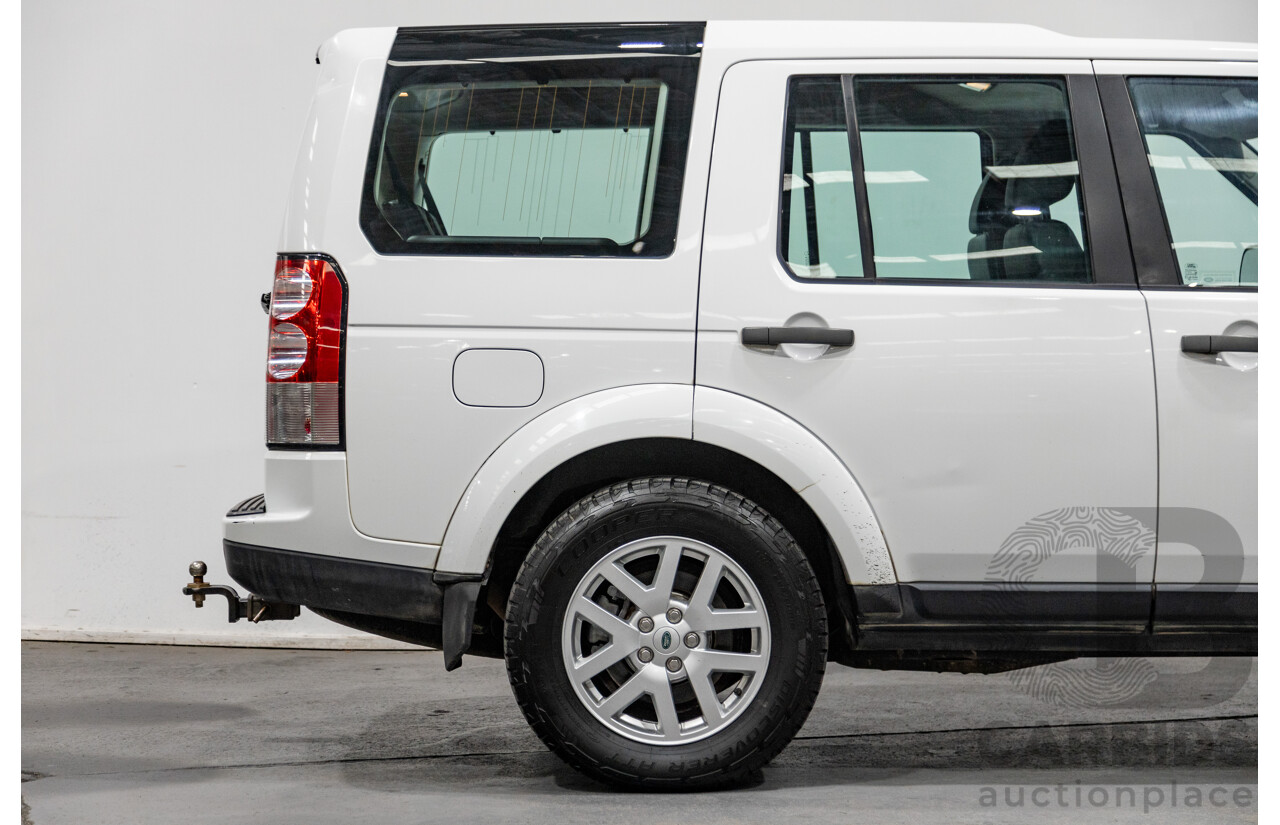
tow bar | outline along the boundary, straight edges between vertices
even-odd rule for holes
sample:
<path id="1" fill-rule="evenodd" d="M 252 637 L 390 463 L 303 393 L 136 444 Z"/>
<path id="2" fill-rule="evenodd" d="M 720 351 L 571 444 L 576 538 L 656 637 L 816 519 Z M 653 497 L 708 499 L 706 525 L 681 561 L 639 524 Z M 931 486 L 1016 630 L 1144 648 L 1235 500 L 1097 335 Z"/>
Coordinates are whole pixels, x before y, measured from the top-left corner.
<path id="1" fill-rule="evenodd" d="M 247 619 L 254 623 L 272 620 L 292 620 L 300 615 L 300 605 L 270 603 L 253 594 L 249 594 L 246 599 L 241 597 L 236 589 L 229 586 L 206 583 L 203 578 L 207 571 L 207 565 L 202 561 L 195 561 L 188 566 L 192 581 L 183 587 L 182 594 L 191 596 L 197 608 L 202 608 L 206 597 L 210 595 L 224 596 L 228 601 L 228 621 L 234 623 L 241 619 Z"/>

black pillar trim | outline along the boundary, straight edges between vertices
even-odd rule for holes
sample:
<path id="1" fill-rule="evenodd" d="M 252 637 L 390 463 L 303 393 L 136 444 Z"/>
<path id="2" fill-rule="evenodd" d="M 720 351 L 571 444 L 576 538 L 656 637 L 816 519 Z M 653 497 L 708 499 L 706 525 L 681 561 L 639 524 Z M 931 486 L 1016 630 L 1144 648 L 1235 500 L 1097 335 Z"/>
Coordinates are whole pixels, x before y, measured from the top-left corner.
<path id="1" fill-rule="evenodd" d="M 850 75 L 844 75 L 842 81 L 846 112 L 846 119 L 849 142 L 859 236 L 864 278 L 871 280 L 876 278 L 876 271 L 874 261 L 874 247 L 864 164 L 857 118 L 854 90 L 855 78 Z"/>
<path id="2" fill-rule="evenodd" d="M 1097 84 L 1127 220 L 1138 283 L 1143 286 L 1179 286 L 1181 281 L 1162 207 L 1151 171 L 1147 153 L 1124 77 L 1115 75 L 1097 76 Z"/>
<path id="3" fill-rule="evenodd" d="M 1083 200 L 1086 232 L 1094 283 L 1136 286 L 1135 272 L 1125 216 L 1110 147 L 1105 119 L 1095 79 L 1092 75 L 1068 75 L 1067 80 L 1068 94 L 1080 174 L 1080 189 Z"/>

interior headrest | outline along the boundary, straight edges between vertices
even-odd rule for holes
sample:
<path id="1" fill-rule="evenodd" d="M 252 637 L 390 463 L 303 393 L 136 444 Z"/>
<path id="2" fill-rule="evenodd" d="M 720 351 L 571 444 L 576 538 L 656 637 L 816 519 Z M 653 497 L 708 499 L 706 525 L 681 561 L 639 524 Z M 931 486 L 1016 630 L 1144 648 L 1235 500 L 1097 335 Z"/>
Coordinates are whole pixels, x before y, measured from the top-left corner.
<path id="1" fill-rule="evenodd" d="M 1069 132 L 1064 118 L 1046 121 L 1028 141 L 1015 160 L 1014 169 L 1008 175 L 1005 205 L 1011 209 L 1021 207 L 1046 207 L 1066 197 L 1076 182 L 1078 175 Z"/>
<path id="2" fill-rule="evenodd" d="M 975 195 L 971 209 L 969 221 L 969 230 L 973 235 L 981 234 L 995 227 L 1013 225 L 1015 221 L 1005 205 L 1007 181 L 986 173 Z"/>

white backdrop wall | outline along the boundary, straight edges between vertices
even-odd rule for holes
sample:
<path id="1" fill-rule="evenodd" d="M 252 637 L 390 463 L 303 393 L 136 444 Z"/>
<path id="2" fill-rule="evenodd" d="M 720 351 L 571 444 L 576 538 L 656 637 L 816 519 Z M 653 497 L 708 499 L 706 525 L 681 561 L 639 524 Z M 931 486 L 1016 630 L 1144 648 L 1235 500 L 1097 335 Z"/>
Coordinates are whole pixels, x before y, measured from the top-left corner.
<path id="1" fill-rule="evenodd" d="M 401 0 L 171 2 L 135 0 L 64 0 L 23 4 L 22 139 L 22 620 L 24 638 L 284 645 L 372 644 L 374 640 L 306 614 L 300 621 L 252 627 L 227 625 L 221 599 L 196 612 L 180 593 L 190 559 L 206 559 L 213 581 L 226 581 L 220 550 L 220 516 L 231 504 L 262 490 L 263 366 L 266 325 L 257 298 L 269 285 L 284 200 L 316 69 L 316 46 L 339 29 L 356 26 L 518 22 L 793 17 L 1016 21 L 1083 35 L 1257 40 L 1257 4 L 1251 0 L 1117 2 L 1113 0 L 922 2 L 657 2 L 611 7 L 592 2 L 433 4 Z"/>

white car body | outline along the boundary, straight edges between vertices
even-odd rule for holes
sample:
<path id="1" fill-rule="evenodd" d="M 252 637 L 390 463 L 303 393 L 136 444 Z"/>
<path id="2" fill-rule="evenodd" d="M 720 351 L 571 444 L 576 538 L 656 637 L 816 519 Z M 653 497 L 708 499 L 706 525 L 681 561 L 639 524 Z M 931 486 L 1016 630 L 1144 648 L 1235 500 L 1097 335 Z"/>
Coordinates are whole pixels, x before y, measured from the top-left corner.
<path id="1" fill-rule="evenodd" d="M 344 30 L 319 47 L 317 85 L 300 146 L 279 245 L 281 261 L 324 258 L 342 279 L 341 439 L 320 450 L 296 443 L 267 449 L 265 499 L 228 513 L 223 530 L 232 576 L 268 601 L 303 604 L 361 629 L 443 646 L 451 669 L 466 651 L 498 656 L 507 601 L 531 546 L 575 500 L 632 478 L 699 478 L 754 500 L 794 534 L 822 584 L 835 662 L 865 666 L 992 670 L 1105 651 L 1129 656 L 1256 652 L 1257 548 L 1257 241 L 1181 237 L 1165 225 L 1152 167 L 1250 175 L 1256 214 L 1256 136 L 1249 139 L 1254 158 L 1148 155 L 1127 84 L 1133 79 L 1256 78 L 1256 44 L 1074 38 L 1022 25 L 710 21 L 688 59 L 698 61 L 679 183 L 670 254 L 511 254 L 480 247 L 459 252 L 378 246 L 363 222 L 379 182 L 383 133 L 391 134 L 392 72 L 460 66 L 453 100 L 469 93 L 469 66 L 643 57 L 664 43 L 620 43 L 612 54 L 467 56 L 463 44 L 446 59 L 405 59 L 402 43 L 452 34 L 390 28 Z M 788 174 L 795 78 L 838 80 L 852 131 L 857 126 L 856 82 L 921 82 L 990 89 L 970 76 L 1061 86 L 1074 161 L 976 166 L 968 253 L 932 256 L 940 261 L 1059 254 L 1057 246 L 976 247 L 988 195 L 1004 211 L 1002 234 L 1088 230 L 1087 280 L 965 281 L 819 277 L 816 200 L 809 204 L 808 270 L 789 263 L 780 216 L 821 182 L 852 185 L 862 227 L 856 258 L 867 274 L 924 258 L 870 254 L 869 189 L 927 180 L 915 170 L 866 171 L 854 140 L 843 172 Z M 1071 177 L 1081 205 L 1074 218 L 1015 201 L 1013 182 L 987 191 L 989 177 Z M 1176 256 L 1199 248 L 1240 261 L 1225 287 Z M 399 196 L 432 219 L 423 125 L 417 128 L 417 181 Z M 753 343 L 767 332 L 792 336 L 820 329 L 835 343 Z M 466 232 L 427 240 L 470 243 Z"/>
<path id="2" fill-rule="evenodd" d="M 932 340 L 913 347 L 914 357 L 943 357 L 974 313 L 999 321 L 1009 341 L 1052 335 L 1096 374 L 1096 400 L 1124 413 L 1114 432 L 1083 428 L 1067 443 L 1036 443 L 1038 427 L 1003 433 L 1004 443 L 978 438 L 952 451 L 891 409 L 857 422 L 877 435 L 859 444 L 843 443 L 831 419 L 816 433 L 804 414 L 788 417 L 771 374 L 736 382 L 727 375 L 757 356 L 737 344 L 735 320 L 780 321 L 828 300 L 823 287 L 791 281 L 776 261 L 760 286 L 778 293 L 765 300 L 737 293 L 726 279 L 773 237 L 776 170 L 752 161 L 751 140 L 727 141 L 712 154 L 716 124 L 752 136 L 781 112 L 727 107 L 738 90 L 763 81 L 778 85 L 796 71 L 1122 73 L 1138 60 L 1144 73 L 1256 74 L 1256 46 L 1075 38 L 1024 25 L 823 22 L 711 22 L 706 29 L 676 252 L 663 260 L 431 258 L 379 255 L 356 221 L 369 136 L 394 28 L 345 30 L 319 48 L 320 76 L 304 133 L 279 248 L 327 253 L 337 258 L 351 283 L 347 382 L 348 445 L 345 455 L 267 452 L 267 514 L 226 523 L 226 536 L 238 541 L 469 575 L 485 571 L 497 527 L 543 473 L 575 454 L 604 443 L 650 437 L 690 438 L 731 448 L 799 487 L 833 534 L 848 582 L 856 584 L 980 579 L 1014 512 L 1033 515 L 1060 505 L 1156 507 L 1156 421 L 1154 389 L 1140 374 L 1151 367 L 1147 307 L 1192 315 L 1159 335 L 1164 342 L 1213 318 L 1214 333 L 1234 322 L 1256 323 L 1256 295 L 1070 293 L 1036 288 L 978 292 L 907 285 L 882 288 L 875 305 L 850 313 L 850 322 L 893 324 L 904 337 L 917 334 L 901 316 L 927 319 Z M 535 351 L 545 366 L 545 388 L 534 404 L 479 408 L 461 405 L 450 389 L 457 354 L 470 349 L 513 347 Z M 1212 444 L 1160 478 L 1168 501 L 1204 506 L 1205 485 L 1172 493 L 1178 482 L 1221 463 L 1239 477 L 1220 503 L 1247 540 L 1249 582 L 1256 582 L 1256 485 L 1256 434 L 1252 443 Z M 1256 429 L 1256 375 L 1216 369 L 1215 376 L 1235 403 L 1221 406 L 1196 397 L 1159 407 L 1168 428 Z M 1004 506 L 983 510 L 1006 450 L 1017 443 L 1060 480 L 1054 487 L 1023 483 L 998 487 Z M 1025 374 L 1042 382 L 1033 413 L 1059 418 L 1070 413 L 1049 365 L 1028 363 Z M 1197 581 L 1201 571 L 1184 546 L 1160 547 L 1171 559 L 1165 581 Z M 864 388 L 867 396 L 890 398 L 913 393 L 917 376 L 885 375 Z M 960 387 L 956 407 L 981 410 L 993 387 Z M 989 519 L 967 546 L 947 539 L 959 520 Z M 1061 571 L 1073 582 L 1094 575 L 1092 560 L 1083 555 Z M 703 387 L 731 389 L 739 410 L 699 397 Z M 761 413 L 795 431 L 778 439 L 760 437 Z M 1119 355 L 1104 344 L 1106 335 L 1130 335 L 1131 346 Z M 1157 370 L 1169 369 L 1175 348 L 1157 344 Z M 1131 474 L 1100 474 L 1083 451 Z M 830 406 L 808 412 L 817 419 L 839 413 Z M 582 415 L 608 399 L 607 415 Z M 703 306 L 697 316 L 700 263 Z M 1154 556 L 1139 576 L 1154 574 Z"/>

